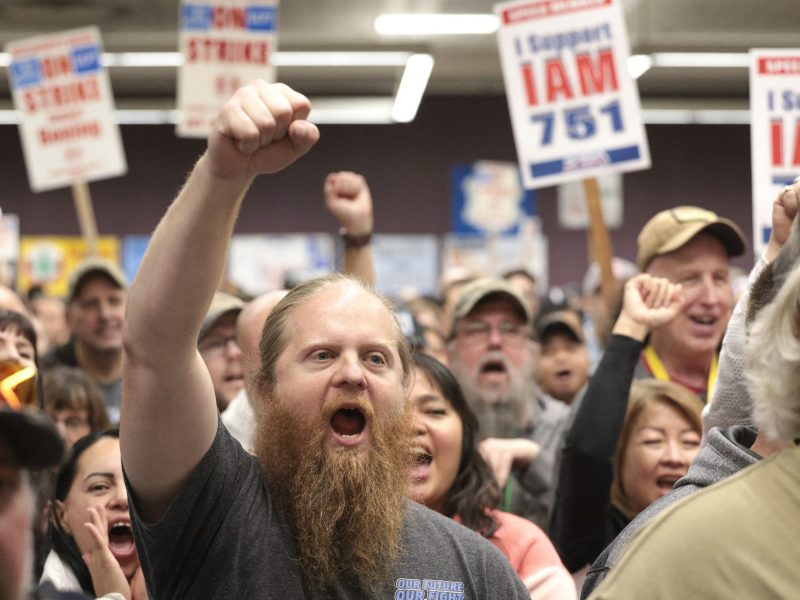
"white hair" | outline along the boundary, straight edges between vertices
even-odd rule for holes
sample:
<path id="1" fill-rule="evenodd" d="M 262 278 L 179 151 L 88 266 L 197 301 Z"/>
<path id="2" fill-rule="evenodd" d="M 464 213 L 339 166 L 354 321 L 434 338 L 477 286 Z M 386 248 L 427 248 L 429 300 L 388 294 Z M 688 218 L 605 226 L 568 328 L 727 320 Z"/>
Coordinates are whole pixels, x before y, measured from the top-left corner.
<path id="1" fill-rule="evenodd" d="M 800 268 L 795 268 L 789 275 L 773 301 L 759 312 L 752 326 L 748 343 L 748 360 L 747 375 L 750 393 L 753 400 L 753 417 L 762 432 L 772 438 L 790 442 L 800 436 Z"/>

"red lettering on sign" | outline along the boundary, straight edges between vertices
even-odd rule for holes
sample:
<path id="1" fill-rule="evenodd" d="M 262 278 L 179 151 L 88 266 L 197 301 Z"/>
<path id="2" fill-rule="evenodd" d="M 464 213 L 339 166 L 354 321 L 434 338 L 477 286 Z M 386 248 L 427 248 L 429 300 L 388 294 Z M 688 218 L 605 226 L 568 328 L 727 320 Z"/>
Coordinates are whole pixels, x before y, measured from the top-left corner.
<path id="1" fill-rule="evenodd" d="M 562 61 L 559 59 L 551 59 L 546 61 L 545 65 L 546 77 L 546 94 L 547 102 L 551 103 L 559 99 L 558 96 L 563 96 L 563 99 L 570 99 L 575 96 L 570 85 L 568 77 Z"/>
<path id="2" fill-rule="evenodd" d="M 761 57 L 758 61 L 758 70 L 759 74 L 772 75 L 796 75 L 800 74 L 800 57 L 779 57 Z"/>
<path id="3" fill-rule="evenodd" d="M 772 166 L 782 166 L 783 162 L 783 151 L 782 120 L 773 120 L 771 123 L 770 134 L 771 132 L 771 150 Z"/>
<path id="4" fill-rule="evenodd" d="M 583 95 L 587 96 L 596 93 L 601 93 L 605 91 L 616 91 L 618 86 L 612 49 L 604 49 L 599 52 L 596 66 L 592 63 L 591 56 L 587 53 L 577 55 L 576 59 L 581 91 Z"/>
<path id="5" fill-rule="evenodd" d="M 72 68 L 68 55 L 61 55 L 59 56 L 55 56 L 43 58 L 41 62 L 42 71 L 45 78 L 50 79 L 62 75 L 67 75 L 72 73 Z"/>
<path id="6" fill-rule="evenodd" d="M 213 12 L 213 23 L 215 29 L 245 29 L 246 23 L 246 14 L 244 8 L 231 8 L 220 6 L 215 6 Z"/>
<path id="7" fill-rule="evenodd" d="M 234 41 L 205 38 L 201 39 L 193 38 L 188 40 L 186 54 L 187 62 L 206 62 L 229 63 L 234 62 L 251 64 L 266 65 L 270 64 L 269 47 L 267 41 Z"/>

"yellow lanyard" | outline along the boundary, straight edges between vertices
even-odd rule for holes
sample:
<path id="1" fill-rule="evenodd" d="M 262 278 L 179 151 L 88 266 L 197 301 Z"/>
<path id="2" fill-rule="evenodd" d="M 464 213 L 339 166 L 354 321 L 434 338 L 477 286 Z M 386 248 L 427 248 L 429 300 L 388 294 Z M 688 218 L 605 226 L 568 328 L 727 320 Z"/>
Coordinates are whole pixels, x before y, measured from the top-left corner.
<path id="1" fill-rule="evenodd" d="M 669 374 L 652 346 L 648 345 L 643 352 L 643 358 L 648 369 L 655 379 L 666 381 L 671 381 Z M 712 363 L 709 373 L 706 391 L 706 402 L 710 403 L 712 396 L 713 388 L 716 381 L 718 364 L 718 360 L 716 352 L 712 359 Z"/>

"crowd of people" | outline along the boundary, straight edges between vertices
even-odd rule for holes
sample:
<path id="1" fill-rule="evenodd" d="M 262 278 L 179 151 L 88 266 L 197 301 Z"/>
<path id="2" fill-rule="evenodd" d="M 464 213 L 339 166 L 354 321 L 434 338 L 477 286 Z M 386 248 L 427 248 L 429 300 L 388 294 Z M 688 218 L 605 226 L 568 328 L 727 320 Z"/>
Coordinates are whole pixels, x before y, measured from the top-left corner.
<path id="1" fill-rule="evenodd" d="M 339 222 L 345 250 L 341 271 L 252 298 L 219 287 L 239 209 L 254 178 L 295 166 L 319 139 L 306 97 L 283 85 L 257 81 L 239 90 L 220 111 L 206 149 L 156 229 L 133 282 L 111 261 L 90 256 L 72 272 L 64 300 L 35 294 L 23 300 L 12 289 L 0 289 L 0 599 L 47 598 L 287 598 L 504 599 L 792 597 L 800 581 L 792 560 L 800 518 L 800 399 L 800 267 L 799 183 L 785 188 L 774 203 L 771 239 L 738 299 L 730 282 L 730 259 L 746 252 L 745 236 L 735 223 L 701 207 L 680 206 L 657 213 L 641 229 L 635 261 L 614 260 L 618 302 L 601 296 L 598 266 L 589 267 L 581 295 L 557 300 L 537 293 L 535 278 L 522 268 L 498 275 L 457 270 L 443 275 L 438 297 L 387 299 L 375 290 L 372 250 L 373 204 L 365 177 L 346 171 L 329 174 L 322 189 L 326 208 Z"/>

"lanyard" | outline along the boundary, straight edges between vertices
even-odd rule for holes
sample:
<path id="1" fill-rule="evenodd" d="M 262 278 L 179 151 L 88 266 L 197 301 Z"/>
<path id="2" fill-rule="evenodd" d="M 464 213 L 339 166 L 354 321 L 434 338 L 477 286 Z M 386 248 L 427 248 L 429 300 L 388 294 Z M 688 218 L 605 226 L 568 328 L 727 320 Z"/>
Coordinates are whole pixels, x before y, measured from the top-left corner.
<path id="1" fill-rule="evenodd" d="M 646 366 L 655 379 L 665 381 L 670 381 L 672 380 L 662 362 L 655 351 L 652 346 L 648 345 L 643 351 L 642 355 Z M 713 388 L 717 378 L 718 360 L 716 353 L 713 355 L 711 367 L 709 371 L 708 380 L 706 391 L 706 401 L 710 403 L 712 396 Z"/>

